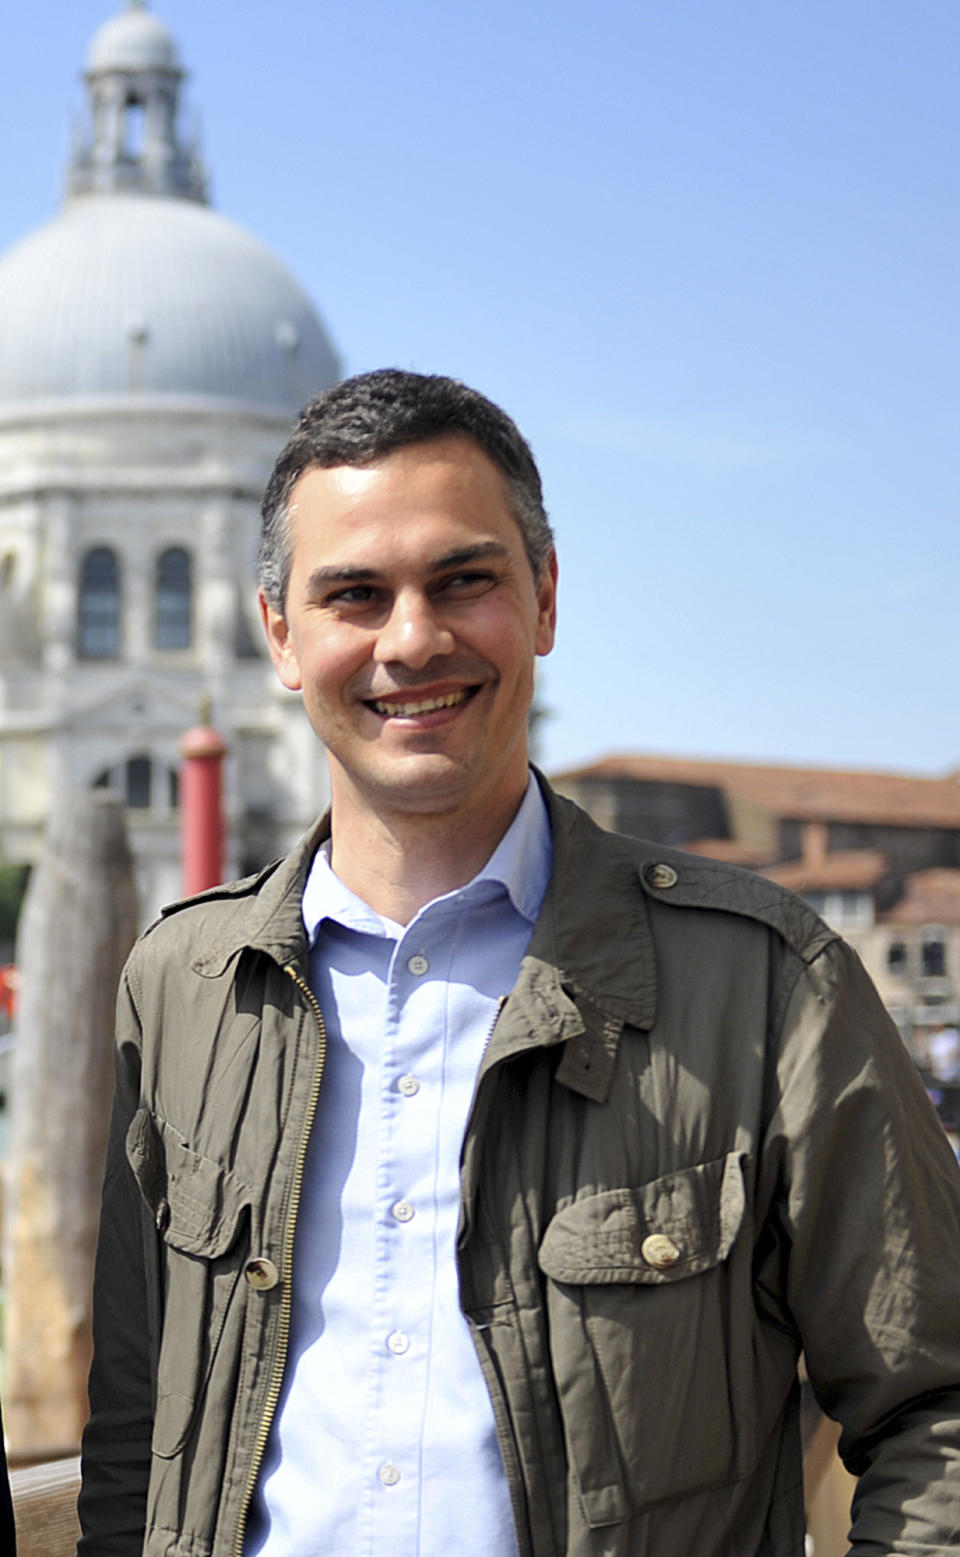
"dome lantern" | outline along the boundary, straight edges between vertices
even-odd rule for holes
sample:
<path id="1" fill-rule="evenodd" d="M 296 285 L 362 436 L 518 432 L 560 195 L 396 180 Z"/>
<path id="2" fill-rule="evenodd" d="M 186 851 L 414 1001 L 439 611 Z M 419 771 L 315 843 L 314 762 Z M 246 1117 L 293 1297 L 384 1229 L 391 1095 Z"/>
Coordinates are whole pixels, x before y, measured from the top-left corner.
<path id="1" fill-rule="evenodd" d="M 68 403 L 108 397 L 130 400 L 197 398 L 235 407 L 246 404 L 289 418 L 319 389 L 340 377 L 340 363 L 310 299 L 270 249 L 209 206 L 199 159 L 178 133 L 177 115 L 184 72 L 176 43 L 164 24 L 140 4 L 132 4 L 98 29 L 89 48 L 84 73 L 91 101 L 90 124 L 73 151 L 64 210 L 0 255 L 0 420 L 40 401 Z"/>
<path id="2" fill-rule="evenodd" d="M 104 24 L 95 35 L 88 51 L 85 76 L 89 97 L 90 127 L 75 146 L 67 176 L 67 200 L 89 194 L 128 193 L 170 196 L 204 202 L 206 198 L 206 176 L 196 148 L 181 139 L 178 123 L 180 89 L 184 76 L 175 42 L 165 26 L 145 8 L 143 0 L 130 0 L 127 9 Z"/>

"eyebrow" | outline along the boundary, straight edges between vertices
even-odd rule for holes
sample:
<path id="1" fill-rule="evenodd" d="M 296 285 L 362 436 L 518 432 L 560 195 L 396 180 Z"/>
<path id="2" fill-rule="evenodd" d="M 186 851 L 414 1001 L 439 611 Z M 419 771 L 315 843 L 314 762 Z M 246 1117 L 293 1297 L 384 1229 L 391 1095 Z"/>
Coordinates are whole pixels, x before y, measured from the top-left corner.
<path id="1" fill-rule="evenodd" d="M 434 560 L 430 565 L 430 572 L 440 572 L 452 568 L 462 567 L 476 561 L 488 558 L 505 558 L 509 556 L 508 548 L 503 542 L 492 541 L 480 542 L 461 548 L 455 549 Z"/>
<path id="2" fill-rule="evenodd" d="M 491 540 L 452 550 L 430 561 L 427 565 L 427 572 L 433 574 L 462 567 L 484 559 L 505 558 L 509 556 L 508 548 L 501 542 Z M 366 583 L 373 581 L 378 577 L 378 571 L 374 568 L 346 564 L 341 566 L 321 567 L 314 569 L 307 581 L 307 593 L 311 595 L 319 594 L 332 585 Z"/>
<path id="3" fill-rule="evenodd" d="M 322 567 L 314 569 L 308 578 L 306 588 L 308 594 L 319 594 L 327 587 L 333 584 L 367 582 L 376 576 L 373 570 L 356 566 L 345 565 L 340 567 Z"/>

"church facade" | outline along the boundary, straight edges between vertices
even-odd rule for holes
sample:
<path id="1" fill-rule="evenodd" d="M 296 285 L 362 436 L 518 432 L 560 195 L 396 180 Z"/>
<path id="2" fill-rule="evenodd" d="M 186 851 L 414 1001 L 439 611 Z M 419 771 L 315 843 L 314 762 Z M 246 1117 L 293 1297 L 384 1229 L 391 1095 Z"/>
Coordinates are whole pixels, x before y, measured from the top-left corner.
<path id="1" fill-rule="evenodd" d="M 289 845 L 326 801 L 325 765 L 296 700 L 277 686 L 262 649 L 253 585 L 259 498 L 273 461 L 301 405 L 340 376 L 340 365 L 313 304 L 268 247 L 209 207 L 204 166 L 180 130 L 183 71 L 174 39 L 154 14 L 135 3 L 96 32 L 85 65 L 90 121 L 73 148 L 62 212 L 0 256 L 0 861 L 32 861 L 59 795 L 72 787 L 107 786 L 125 794 L 145 920 L 179 893 L 178 741 L 206 707 L 230 745 L 225 774 L 229 874 L 257 865 Z"/>

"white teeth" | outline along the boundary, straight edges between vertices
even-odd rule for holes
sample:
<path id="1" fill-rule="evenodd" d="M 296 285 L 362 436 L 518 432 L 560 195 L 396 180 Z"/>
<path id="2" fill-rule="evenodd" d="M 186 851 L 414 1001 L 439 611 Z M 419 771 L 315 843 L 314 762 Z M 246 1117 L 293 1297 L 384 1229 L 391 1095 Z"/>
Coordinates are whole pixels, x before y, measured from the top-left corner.
<path id="1" fill-rule="evenodd" d="M 468 695 L 464 689 L 439 697 L 427 698 L 401 703 L 372 700 L 372 706 L 379 714 L 408 717 L 454 706 L 464 701 Z"/>

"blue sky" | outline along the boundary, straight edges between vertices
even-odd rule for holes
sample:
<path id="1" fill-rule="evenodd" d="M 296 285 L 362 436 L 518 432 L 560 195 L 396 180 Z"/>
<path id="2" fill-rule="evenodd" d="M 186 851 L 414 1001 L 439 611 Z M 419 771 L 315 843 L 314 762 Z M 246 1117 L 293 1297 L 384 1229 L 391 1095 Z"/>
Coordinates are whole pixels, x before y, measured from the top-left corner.
<path id="1" fill-rule="evenodd" d="M 615 750 L 655 751 L 942 772 L 960 765 L 958 250 L 960 246 L 960 9 L 955 0 L 594 0 L 368 3 L 304 6 L 301 0 L 159 1 L 153 8 L 177 35 L 201 118 L 215 205 L 273 245 L 315 300 L 350 372 L 390 363 L 463 376 L 515 415 L 540 461 L 561 557 L 559 645 L 542 669 L 543 759 L 554 770 Z M 6 14 L 0 122 L 0 249 L 55 211 L 85 45 L 118 4 L 52 0 Z"/>

